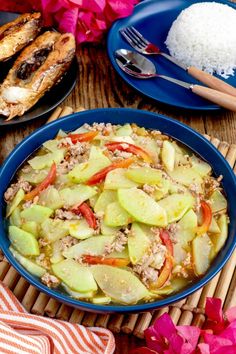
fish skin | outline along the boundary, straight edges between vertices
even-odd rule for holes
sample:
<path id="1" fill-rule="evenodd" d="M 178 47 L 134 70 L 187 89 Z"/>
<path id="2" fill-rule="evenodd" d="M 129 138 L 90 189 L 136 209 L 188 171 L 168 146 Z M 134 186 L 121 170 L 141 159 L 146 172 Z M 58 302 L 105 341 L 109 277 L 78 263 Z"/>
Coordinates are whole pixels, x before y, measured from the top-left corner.
<path id="1" fill-rule="evenodd" d="M 36 39 L 32 44 L 25 48 L 17 59 L 0 88 L 0 114 L 7 116 L 7 121 L 10 120 L 16 116 L 21 116 L 28 110 L 53 86 L 60 80 L 69 67 L 74 57 L 76 48 L 74 36 L 69 33 L 61 34 L 57 32 L 48 31 L 36 38 Z M 48 55 L 46 59 L 39 68 L 32 73 L 28 78 L 24 80 L 17 77 L 16 73 L 22 63 L 29 62 L 35 52 L 48 46 L 52 46 L 52 50 Z M 22 88 L 24 94 L 16 101 L 12 101 L 10 97 L 6 97 L 6 93 L 11 91 L 14 88 Z"/>
<path id="2" fill-rule="evenodd" d="M 41 13 L 37 12 L 32 14 L 28 13 L 21 15 L 14 20 L 1 26 L 0 29 L 0 61 L 4 61 L 9 59 L 32 41 L 33 41 L 38 34 L 41 29 Z M 8 32 L 4 37 L 3 34 L 7 31 Z"/>

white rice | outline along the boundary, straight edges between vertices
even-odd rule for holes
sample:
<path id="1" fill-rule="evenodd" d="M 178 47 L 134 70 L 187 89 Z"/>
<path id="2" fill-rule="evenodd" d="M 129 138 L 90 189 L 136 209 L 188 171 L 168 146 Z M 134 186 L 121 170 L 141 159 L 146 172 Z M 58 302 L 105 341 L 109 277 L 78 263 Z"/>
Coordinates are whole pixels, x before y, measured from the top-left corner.
<path id="1" fill-rule="evenodd" d="M 182 11 L 172 25 L 170 29 L 165 43 L 171 55 L 187 66 L 194 66 L 209 73 L 216 73 L 226 78 L 234 74 L 234 69 L 236 69 L 236 10 L 227 5 L 214 2 L 204 2 L 195 4 Z"/>

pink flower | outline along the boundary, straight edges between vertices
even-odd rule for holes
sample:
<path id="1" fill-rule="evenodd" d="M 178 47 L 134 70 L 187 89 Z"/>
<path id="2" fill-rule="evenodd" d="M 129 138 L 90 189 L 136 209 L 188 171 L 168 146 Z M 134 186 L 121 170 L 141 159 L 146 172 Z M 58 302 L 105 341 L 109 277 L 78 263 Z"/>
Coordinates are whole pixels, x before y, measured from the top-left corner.
<path id="1" fill-rule="evenodd" d="M 128 16 L 132 13 L 135 4 L 137 4 L 140 0 L 43 0 L 39 1 L 35 0 L 27 0 L 23 1 L 17 0 L 2 0 L 0 3 L 0 10 L 6 11 L 23 12 L 34 10 L 35 11 L 42 11 L 43 13 L 44 24 L 47 26 L 54 26 L 63 32 L 69 32 L 74 34 L 78 44 L 84 42 L 98 42 L 102 39 L 103 35 L 109 28 L 116 19 Z"/>
<path id="2" fill-rule="evenodd" d="M 46 25 L 52 25 L 57 26 L 60 31 L 65 32 L 70 32 L 74 34 L 78 43 L 87 42 L 98 42 L 102 37 L 105 31 L 111 26 L 112 22 L 119 18 L 127 16 L 131 14 L 134 6 L 139 0 L 59 0 L 42 0 L 43 17 Z"/>
<path id="3" fill-rule="evenodd" d="M 207 320 L 204 329 L 202 330 L 194 326 L 175 326 L 170 316 L 166 313 L 157 319 L 154 324 L 145 331 L 145 336 L 147 347 L 144 347 L 131 351 L 131 354 L 185 354 L 236 354 L 236 307 L 230 309 L 223 315 L 221 299 L 207 298 L 206 307 L 205 312 L 207 316 Z M 200 336 L 202 340 L 200 344 L 199 342 Z"/>

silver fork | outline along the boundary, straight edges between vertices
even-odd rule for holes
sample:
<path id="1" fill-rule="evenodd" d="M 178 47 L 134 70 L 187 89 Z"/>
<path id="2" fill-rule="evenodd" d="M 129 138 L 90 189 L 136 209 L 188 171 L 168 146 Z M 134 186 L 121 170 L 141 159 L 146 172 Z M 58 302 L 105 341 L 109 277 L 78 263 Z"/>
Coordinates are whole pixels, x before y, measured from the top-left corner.
<path id="1" fill-rule="evenodd" d="M 174 64 L 188 72 L 194 78 L 203 83 L 209 87 L 236 97 L 236 88 L 217 78 L 193 66 L 188 67 L 184 65 L 174 58 L 166 53 L 162 52 L 157 46 L 146 39 L 137 29 L 132 26 L 126 27 L 119 30 L 120 33 L 124 38 L 130 45 L 132 47 L 138 52 L 142 54 L 149 55 L 158 54 L 156 55 L 161 55 Z"/>
<path id="2" fill-rule="evenodd" d="M 118 30 L 121 34 L 132 47 L 138 52 L 142 54 L 149 55 L 157 54 L 162 56 L 169 60 L 183 69 L 186 70 L 186 66 L 185 66 L 169 55 L 163 52 L 154 44 L 150 42 L 136 29 L 132 26 Z"/>

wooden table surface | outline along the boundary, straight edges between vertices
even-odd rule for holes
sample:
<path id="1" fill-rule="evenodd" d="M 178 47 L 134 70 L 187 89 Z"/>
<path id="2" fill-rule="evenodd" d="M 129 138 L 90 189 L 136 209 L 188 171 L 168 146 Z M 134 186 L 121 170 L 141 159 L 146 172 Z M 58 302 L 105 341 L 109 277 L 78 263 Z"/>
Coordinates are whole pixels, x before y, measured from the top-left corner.
<path id="1" fill-rule="evenodd" d="M 95 46 L 87 45 L 78 49 L 77 57 L 79 65 L 77 84 L 71 95 L 65 100 L 62 106 L 70 106 L 74 108 L 82 106 L 86 109 L 109 107 L 123 107 L 136 108 L 160 113 L 177 119 L 189 125 L 201 133 L 205 133 L 231 143 L 236 143 L 236 114 L 228 111 L 224 111 L 209 113 L 204 113 L 185 111 L 159 104 L 141 95 L 128 86 L 116 73 L 109 61 L 106 52 L 105 45 Z M 0 164 L 14 147 L 20 141 L 31 132 L 45 123 L 45 119 L 38 119 L 31 122 L 8 128 L 2 128 L 0 136 Z M 129 349 L 138 346 L 143 345 L 143 341 L 123 334 L 116 336 L 117 347 L 116 354 L 128 354 Z"/>

